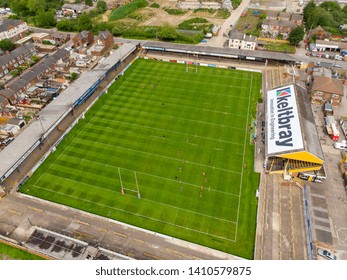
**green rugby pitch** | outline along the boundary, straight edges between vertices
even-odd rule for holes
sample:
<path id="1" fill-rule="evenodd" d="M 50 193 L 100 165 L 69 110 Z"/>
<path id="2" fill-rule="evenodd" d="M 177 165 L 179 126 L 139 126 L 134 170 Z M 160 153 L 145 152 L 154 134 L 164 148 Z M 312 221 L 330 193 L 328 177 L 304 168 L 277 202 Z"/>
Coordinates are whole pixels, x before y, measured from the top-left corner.
<path id="1" fill-rule="evenodd" d="M 65 138 L 20 190 L 24 193 L 107 217 L 164 234 L 251 259 L 254 251 L 257 200 L 255 196 L 259 181 L 259 175 L 253 172 L 254 145 L 250 143 L 249 127 L 255 115 L 255 109 L 261 86 L 261 75 L 257 73 L 199 66 L 196 73 L 196 66 L 138 59 L 132 65 L 93 106 Z"/>

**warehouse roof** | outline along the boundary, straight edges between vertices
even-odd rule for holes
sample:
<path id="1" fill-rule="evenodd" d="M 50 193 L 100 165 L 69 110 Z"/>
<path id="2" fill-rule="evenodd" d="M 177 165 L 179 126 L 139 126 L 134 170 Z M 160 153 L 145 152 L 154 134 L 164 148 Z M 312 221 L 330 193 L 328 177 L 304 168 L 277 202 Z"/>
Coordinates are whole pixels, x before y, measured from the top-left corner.
<path id="1" fill-rule="evenodd" d="M 276 60 L 283 61 L 295 62 L 297 60 L 290 55 L 283 53 L 265 51 L 245 50 L 241 49 L 223 48 L 206 46 L 196 45 L 173 44 L 171 43 L 159 42 L 149 41 L 142 46 L 147 49 L 168 51 L 172 52 L 193 53 L 197 53 L 203 55 L 207 55 L 223 57 L 238 58 L 247 57 L 251 57 Z"/>
<path id="2" fill-rule="evenodd" d="M 14 141 L 0 152 L 0 157 L 2 160 L 2 164 L 0 164 L 0 179 L 4 179 L 4 177 L 13 167 L 17 162 L 21 160 L 30 149 L 37 143 L 44 133 L 48 131 L 57 124 L 60 120 L 70 112 L 74 103 L 92 86 L 101 78 L 105 75 L 106 72 L 122 58 L 126 57 L 129 53 L 135 49 L 135 46 L 131 44 L 124 44 L 110 56 L 106 58 L 94 69 L 90 71 L 82 73 L 80 77 L 69 87 L 60 93 L 59 97 L 54 100 L 41 111 L 39 112 L 37 120 L 30 123 L 24 131 L 16 137 Z"/>
<path id="3" fill-rule="evenodd" d="M 306 151 L 323 160 L 324 158 L 320 145 L 316 145 L 319 143 L 319 137 L 317 131 L 313 114 L 310 103 L 309 96 L 307 90 L 296 84 L 287 85 L 279 87 L 269 90 L 267 96 L 267 156 L 273 156 L 301 151 Z"/>

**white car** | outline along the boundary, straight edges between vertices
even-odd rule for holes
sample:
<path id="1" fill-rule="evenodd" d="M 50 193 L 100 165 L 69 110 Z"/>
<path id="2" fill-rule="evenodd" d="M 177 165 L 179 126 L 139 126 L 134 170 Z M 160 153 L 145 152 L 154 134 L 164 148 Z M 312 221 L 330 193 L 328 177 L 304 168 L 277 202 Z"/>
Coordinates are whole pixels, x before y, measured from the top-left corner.
<path id="1" fill-rule="evenodd" d="M 326 250 L 320 249 L 318 249 L 317 252 L 318 255 L 323 257 L 329 260 L 337 260 L 337 257 L 333 254 L 330 252 Z"/>

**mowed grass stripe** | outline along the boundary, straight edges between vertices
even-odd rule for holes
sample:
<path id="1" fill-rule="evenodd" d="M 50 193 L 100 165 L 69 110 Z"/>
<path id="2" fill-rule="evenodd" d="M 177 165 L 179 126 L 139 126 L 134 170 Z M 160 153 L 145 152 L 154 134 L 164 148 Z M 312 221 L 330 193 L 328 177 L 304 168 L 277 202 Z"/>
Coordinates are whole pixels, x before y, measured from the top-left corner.
<path id="1" fill-rule="evenodd" d="M 211 167 L 212 161 L 208 162 L 204 162 L 204 157 L 196 156 L 188 156 L 194 151 L 199 152 L 202 148 L 206 151 L 209 150 L 214 153 L 215 153 L 214 149 L 219 149 L 226 153 L 231 152 L 237 154 L 239 150 L 230 144 L 215 142 L 208 142 L 194 137 L 186 138 L 178 138 L 176 139 L 169 134 L 151 134 L 154 132 L 143 130 L 143 133 L 138 129 L 123 131 L 118 128 L 118 132 L 111 135 L 103 134 L 104 130 L 100 127 L 99 129 L 94 126 L 95 128 L 86 130 L 86 132 L 82 133 L 80 138 L 82 142 L 85 141 L 92 141 L 106 147 L 108 146 L 110 151 L 121 148 L 139 150 L 139 142 L 151 141 L 152 144 L 157 144 L 151 146 L 151 150 L 147 150 L 147 154 L 151 156 L 157 156 L 157 151 L 156 146 L 161 145 L 165 145 L 167 153 L 158 155 L 177 161 L 188 161 L 193 164 Z M 238 173 L 240 174 L 241 170 L 232 169 L 227 165 L 237 163 L 238 160 L 241 165 L 241 160 L 237 157 L 230 157 L 224 164 L 225 165 L 213 163 L 213 165 L 217 170 L 221 169 L 227 172 Z M 123 135 L 127 135 L 126 140 L 122 139 Z M 176 151 L 179 144 L 180 150 Z M 79 141 L 77 145 L 81 144 Z"/>
<path id="2" fill-rule="evenodd" d="M 159 175 L 163 172 L 162 168 L 164 164 L 167 169 L 165 175 L 169 178 L 175 178 L 176 175 L 185 182 L 201 185 L 204 183 L 204 178 L 201 173 L 205 172 L 208 179 L 208 185 L 213 188 L 232 193 L 238 194 L 238 187 L 234 186 L 234 184 L 228 184 L 227 181 L 231 180 L 235 183 L 240 180 L 240 173 L 233 173 L 218 169 L 213 166 L 203 168 L 199 165 L 188 162 L 174 161 L 169 161 L 164 157 L 159 157 L 153 158 L 150 154 L 142 153 L 136 153 L 132 154 L 133 150 L 131 151 L 124 149 L 117 151 L 119 157 L 110 157 L 110 151 L 106 154 L 103 149 L 97 146 L 94 149 L 87 152 L 84 149 L 91 146 L 87 145 L 79 144 L 78 147 L 74 147 L 66 152 L 70 155 L 80 159 L 87 159 L 98 162 L 106 162 L 111 165 L 118 166 L 124 164 L 126 168 L 130 169 L 135 167 L 138 165 L 130 158 L 136 155 L 141 162 L 150 162 L 150 164 L 142 165 L 140 171 L 142 170 L 147 173 L 151 173 Z M 181 166 L 184 172 L 182 173 L 178 171 Z"/>
<path id="3" fill-rule="evenodd" d="M 90 124 L 94 124 L 98 127 L 102 126 L 103 127 L 107 126 L 108 127 L 118 128 L 120 124 L 121 125 L 124 125 L 136 127 L 134 131 L 138 132 L 138 128 L 143 128 L 148 134 L 148 131 L 161 131 L 161 135 L 163 132 L 165 133 L 181 135 L 189 137 L 198 138 L 213 142 L 213 143 L 218 142 L 227 143 L 225 144 L 230 144 L 233 146 L 243 146 L 243 145 L 237 142 L 233 142 L 225 140 L 218 138 L 212 138 L 195 134 L 183 133 L 179 131 L 175 131 L 156 127 L 152 127 L 144 125 L 133 123 L 111 119 L 111 118 L 106 120 L 105 118 L 94 117 L 93 120 L 91 120 Z"/>
<path id="4" fill-rule="evenodd" d="M 22 191 L 37 196 L 155 231 L 208 246 L 248 258 L 252 258 L 254 241 L 256 204 L 255 193 L 258 178 L 248 171 L 252 165 L 254 147 L 249 144 L 246 116 L 248 102 L 254 106 L 260 87 L 260 75 L 254 73 L 199 67 L 199 74 L 192 71 L 185 73 L 184 65 L 143 60 L 139 59 L 108 90 L 108 94 L 103 95 L 63 141 L 56 150 L 24 185 Z M 242 187 L 242 197 L 238 206 L 242 167 L 242 157 L 246 152 L 245 169 Z M 237 240 L 235 243 L 236 226 L 233 222 L 239 218 Z M 255 82 L 250 92 L 247 82 L 252 78 Z M 137 184 L 140 189 L 142 199 L 137 199 Z M 125 195 L 121 195 L 121 185 L 124 185 Z M 242 150 L 244 142 L 247 138 L 245 153 Z M 254 113 L 254 109 L 250 109 L 249 119 Z M 121 173 L 122 183 L 118 173 Z"/>
<path id="5" fill-rule="evenodd" d="M 184 219 L 180 218 L 182 214 L 183 209 L 172 209 L 164 214 L 160 211 L 155 211 L 150 203 L 143 199 L 140 203 L 136 195 L 134 196 L 128 195 L 123 197 L 127 205 L 124 209 L 119 207 L 110 200 L 105 204 L 95 201 L 97 196 L 91 196 L 90 193 L 82 192 L 77 191 L 73 192 L 71 187 L 66 187 L 65 191 L 61 187 L 58 192 L 52 189 L 47 189 L 36 185 L 32 185 L 31 188 L 41 190 L 49 193 L 51 195 L 44 198 L 48 200 L 52 200 L 52 197 L 61 197 L 65 200 L 70 200 L 70 204 L 80 205 L 82 202 L 88 204 L 81 206 L 85 210 L 90 207 L 88 210 L 96 210 L 98 213 L 98 208 L 105 208 L 109 210 L 106 215 L 101 212 L 100 214 L 110 217 L 114 216 L 114 212 L 110 213 L 110 209 L 119 213 L 115 216 L 124 215 L 125 218 L 129 215 L 135 216 L 138 218 L 154 221 L 162 224 L 169 225 L 173 227 L 182 228 L 187 231 L 197 232 L 203 234 L 231 241 L 235 231 L 235 224 L 231 222 L 227 222 L 204 216 L 198 213 L 190 213 L 185 211 Z M 211 225 L 215 225 L 222 226 L 223 235 L 219 236 L 214 233 L 221 233 L 220 228 L 217 232 Z M 187 225 L 192 223 L 189 221 L 194 221 L 194 228 L 189 228 Z M 64 181 L 64 185 L 68 182 Z"/>
<path id="6" fill-rule="evenodd" d="M 161 202 L 157 201 L 157 194 L 153 187 L 147 186 L 141 189 L 142 196 L 147 197 L 140 201 L 144 201 L 153 204 L 152 207 L 158 206 L 158 204 L 170 211 L 170 207 L 183 212 L 188 212 L 192 214 L 206 218 L 215 219 L 228 223 L 237 223 L 229 218 L 234 215 L 236 221 L 236 212 L 232 212 L 230 207 L 218 208 L 219 211 L 214 212 L 215 216 L 211 216 L 207 213 L 210 213 L 209 209 L 213 209 L 213 201 L 206 190 L 204 201 L 204 209 L 196 208 L 196 205 L 189 204 L 184 204 L 185 209 L 181 207 L 181 203 L 176 203 L 180 200 L 180 196 L 184 195 L 183 190 L 179 191 L 177 185 L 174 189 L 170 191 L 170 184 L 168 184 L 167 193 L 166 197 L 161 194 L 163 199 Z M 118 181 L 111 186 L 112 181 L 100 186 L 90 183 L 82 182 L 79 177 L 74 174 L 75 178 L 73 178 L 67 169 L 63 170 L 64 166 L 60 166 L 59 170 L 63 172 L 52 174 L 48 172 L 44 175 L 44 180 L 46 185 L 53 181 L 56 186 L 56 182 L 64 182 L 58 185 L 64 185 L 64 188 L 60 187 L 58 192 L 63 192 L 71 195 L 75 192 L 76 188 L 73 187 L 77 184 L 81 184 L 91 192 L 97 194 L 101 192 L 110 192 L 111 195 L 116 196 L 121 195 L 120 189 L 120 185 Z M 228 202 L 236 204 L 237 202 L 237 197 L 228 197 Z M 185 186 L 185 191 L 193 191 L 191 186 Z M 218 194 L 220 200 L 224 200 L 224 194 Z M 127 201 L 125 200 L 118 201 L 118 206 L 121 207 L 123 202 Z M 137 197 L 137 194 L 130 193 L 126 191 L 126 195 L 132 195 Z M 146 180 L 140 176 L 138 181 L 142 182 Z M 103 203 L 103 199 L 101 198 L 95 202 Z M 129 182 L 124 181 L 124 186 L 129 186 Z M 53 188 L 57 191 L 58 191 L 58 188 Z"/>

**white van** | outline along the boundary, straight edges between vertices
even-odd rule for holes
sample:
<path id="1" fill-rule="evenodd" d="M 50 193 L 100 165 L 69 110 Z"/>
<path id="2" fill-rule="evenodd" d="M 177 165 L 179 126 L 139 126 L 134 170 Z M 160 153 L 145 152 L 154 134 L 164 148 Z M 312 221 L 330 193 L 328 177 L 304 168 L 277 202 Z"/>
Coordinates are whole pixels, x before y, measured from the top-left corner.
<path id="1" fill-rule="evenodd" d="M 340 142 L 334 142 L 334 148 L 338 149 L 342 149 L 343 150 L 347 148 L 347 144 L 346 140 L 344 140 Z"/>

